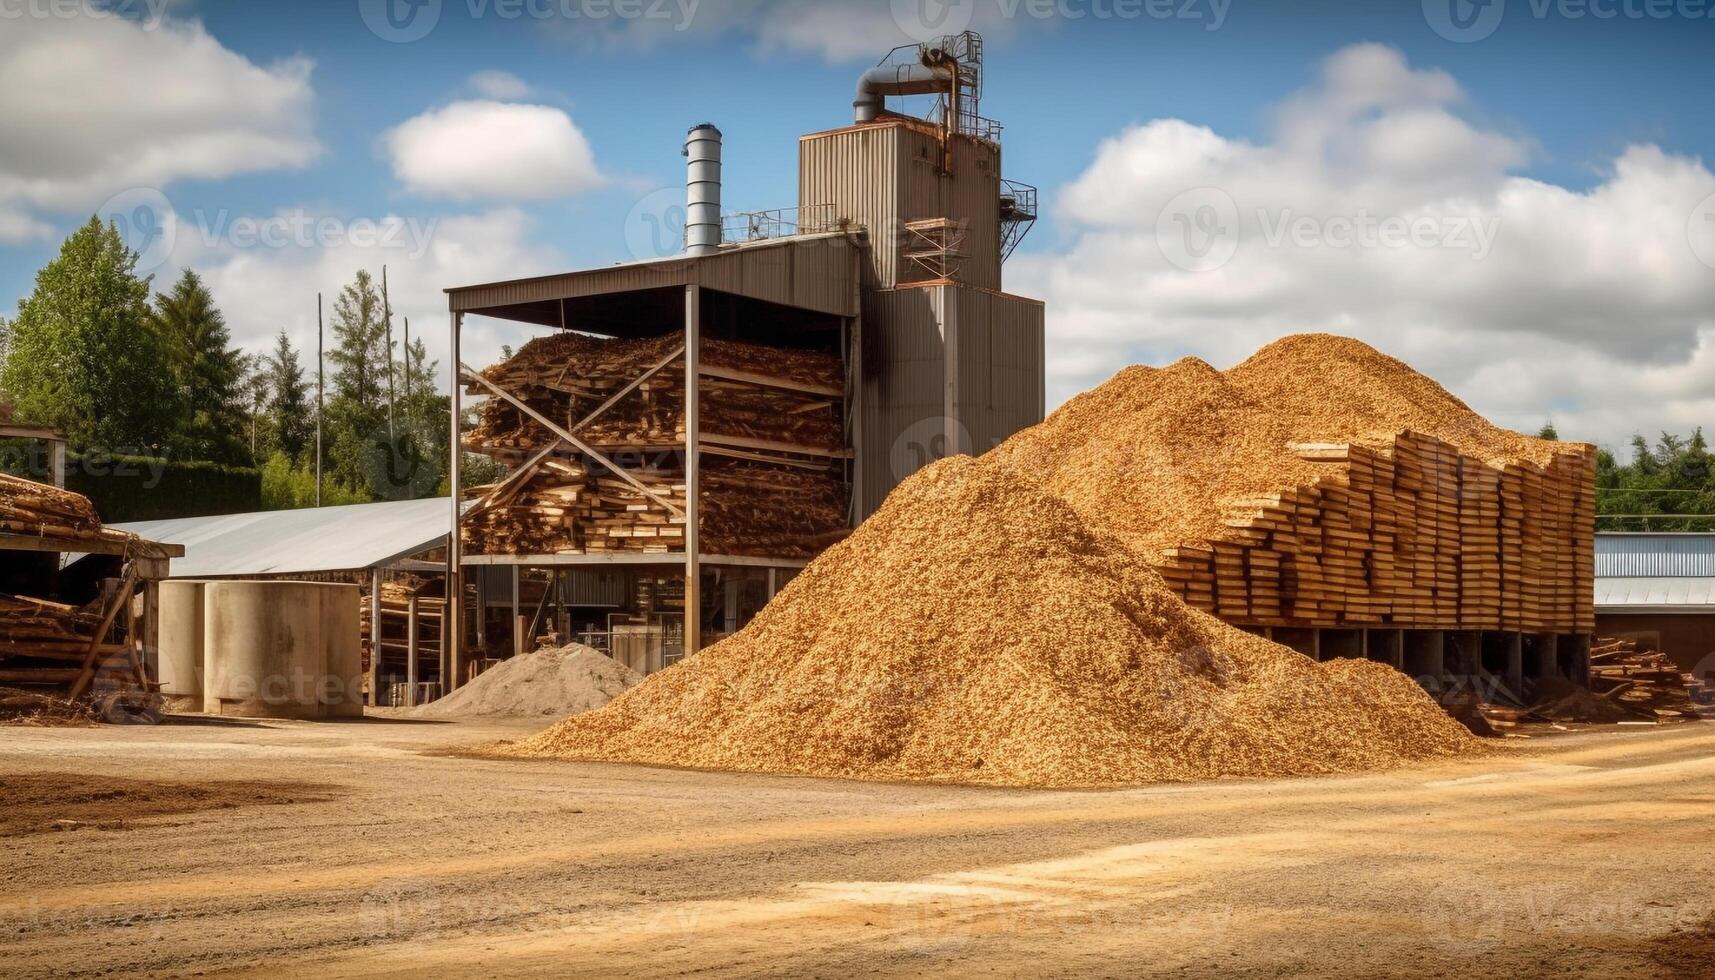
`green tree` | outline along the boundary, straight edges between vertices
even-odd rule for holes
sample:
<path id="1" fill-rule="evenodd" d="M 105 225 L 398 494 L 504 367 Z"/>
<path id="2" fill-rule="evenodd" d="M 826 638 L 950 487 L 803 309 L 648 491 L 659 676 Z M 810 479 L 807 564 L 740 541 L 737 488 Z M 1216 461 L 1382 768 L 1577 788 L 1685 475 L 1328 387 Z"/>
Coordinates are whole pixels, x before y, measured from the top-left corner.
<path id="1" fill-rule="evenodd" d="M 1664 432 L 1653 446 L 1639 434 L 1632 438 L 1630 460 L 1622 465 L 1610 451 L 1598 452 L 1596 485 L 1599 527 L 1610 530 L 1693 531 L 1715 530 L 1715 467 L 1715 460 L 1699 427 L 1688 438 Z"/>
<path id="2" fill-rule="evenodd" d="M 334 367 L 324 437 L 328 445 L 329 465 L 327 471 L 334 481 L 347 487 L 371 489 L 385 480 L 379 474 L 387 468 L 386 398 L 386 376 L 393 353 L 388 343 L 380 293 L 368 271 L 358 270 L 354 282 L 344 287 L 333 305 L 334 346 L 327 354 Z"/>
<path id="3" fill-rule="evenodd" d="M 189 458 L 233 463 L 245 458 L 244 352 L 232 346 L 230 331 L 201 278 L 188 267 L 170 291 L 156 296 L 154 323 L 172 367 L 173 378 L 187 413 L 180 430 L 180 447 Z"/>
<path id="4" fill-rule="evenodd" d="M 314 434 L 314 409 L 310 399 L 310 386 L 300 362 L 300 357 L 285 331 L 281 330 L 277 337 L 274 350 L 264 359 L 262 368 L 270 394 L 267 412 L 271 431 L 278 447 L 294 461 L 305 459 Z"/>
<path id="5" fill-rule="evenodd" d="M 275 451 L 261 467 L 262 506 L 264 510 L 283 510 L 315 507 L 316 502 L 313 462 L 294 463 L 283 451 Z M 323 506 L 332 506 L 370 502 L 370 496 L 361 489 L 354 489 L 324 482 Z"/>
<path id="6" fill-rule="evenodd" d="M 76 449 L 159 451 L 176 431 L 181 412 L 169 360 L 151 324 L 149 279 L 135 274 L 136 253 L 126 246 L 117 229 L 93 217 L 64 242 L 58 255 L 38 272 L 32 294 L 20 302 L 17 318 L 10 324 L 6 358 L 0 384 L 14 401 L 19 418 L 62 429 Z"/>
<path id="7" fill-rule="evenodd" d="M 243 373 L 240 386 L 243 396 L 244 412 L 249 442 L 249 457 L 252 465 L 259 466 L 272 449 L 276 441 L 267 412 L 271 394 L 265 359 L 261 355 L 243 354 Z"/>
<path id="8" fill-rule="evenodd" d="M 1559 436 L 1552 420 L 1548 420 L 1542 427 L 1537 434 L 1537 438 L 1550 441 L 1559 441 Z"/>

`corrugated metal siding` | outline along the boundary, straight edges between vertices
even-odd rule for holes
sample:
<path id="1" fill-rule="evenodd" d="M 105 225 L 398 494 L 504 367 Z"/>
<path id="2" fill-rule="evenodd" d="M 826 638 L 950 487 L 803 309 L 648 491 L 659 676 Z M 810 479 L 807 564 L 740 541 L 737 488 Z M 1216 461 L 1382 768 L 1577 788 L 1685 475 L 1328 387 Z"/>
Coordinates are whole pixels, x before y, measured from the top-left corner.
<path id="1" fill-rule="evenodd" d="M 862 467 L 864 516 L 872 512 L 899 481 L 928 462 L 957 452 L 982 454 L 1020 429 L 1041 421 L 1043 414 L 1043 306 L 1033 301 L 965 286 L 948 286 L 866 292 L 864 312 Z"/>
<path id="2" fill-rule="evenodd" d="M 816 235 L 726 249 L 709 256 L 627 264 L 546 277 L 448 289 L 449 308 L 455 312 L 480 310 L 498 317 L 505 306 L 693 284 L 769 302 L 840 316 L 854 316 L 853 295 L 862 249 L 845 235 Z"/>
<path id="3" fill-rule="evenodd" d="M 952 287 L 952 307 L 956 313 L 957 335 L 956 415 L 971 438 L 965 451 L 975 454 L 986 452 L 1019 430 L 1042 421 L 1044 405 L 1043 304 L 1027 299 L 965 287 Z"/>
<path id="4" fill-rule="evenodd" d="M 889 289 L 897 282 L 898 250 L 892 224 L 900 212 L 899 196 L 902 126 L 876 126 L 849 129 L 803 137 L 800 141 L 799 202 L 803 208 L 826 204 L 833 206 L 835 219 L 849 221 L 870 230 L 870 263 L 865 285 Z"/>
<path id="5" fill-rule="evenodd" d="M 863 338 L 862 444 L 856 449 L 861 455 L 863 518 L 874 512 L 897 483 L 929 461 L 947 455 L 945 394 L 946 376 L 945 348 L 935 309 L 936 290 L 911 289 L 865 292 Z"/>
<path id="6" fill-rule="evenodd" d="M 964 223 L 966 252 L 957 280 L 997 291 L 1001 284 L 999 249 L 999 197 L 1000 155 L 997 145 L 968 137 L 954 138 L 952 176 L 939 174 L 940 146 L 936 135 L 906 123 L 859 127 L 808 136 L 800 140 L 800 206 L 833 204 L 836 216 L 869 229 L 872 255 L 871 286 L 886 288 L 926 278 L 920 270 L 905 265 L 900 257 L 906 238 L 905 222 L 943 217 Z"/>
<path id="7" fill-rule="evenodd" d="M 622 608 L 627 604 L 630 593 L 629 577 L 624 570 L 603 570 L 571 568 L 565 570 L 562 579 L 562 597 L 567 605 Z"/>
<path id="8" fill-rule="evenodd" d="M 1645 534 L 1601 533 L 1596 536 L 1596 558 L 1595 573 L 1598 578 L 1715 577 L 1715 534 L 1684 533 L 1678 534 L 1659 533 Z"/>

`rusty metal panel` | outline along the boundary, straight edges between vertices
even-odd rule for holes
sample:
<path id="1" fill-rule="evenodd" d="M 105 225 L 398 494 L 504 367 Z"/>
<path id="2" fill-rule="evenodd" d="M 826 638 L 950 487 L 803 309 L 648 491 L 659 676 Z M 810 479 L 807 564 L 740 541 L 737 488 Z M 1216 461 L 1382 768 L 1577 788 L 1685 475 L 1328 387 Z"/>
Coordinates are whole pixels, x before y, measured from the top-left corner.
<path id="1" fill-rule="evenodd" d="M 481 311 L 486 315 L 506 318 L 508 308 L 583 297 L 694 284 L 755 299 L 840 316 L 856 315 L 854 296 L 861 249 L 848 235 L 837 234 L 801 236 L 722 249 L 713 255 L 633 263 L 529 279 L 447 289 L 450 309 L 455 312 Z"/>

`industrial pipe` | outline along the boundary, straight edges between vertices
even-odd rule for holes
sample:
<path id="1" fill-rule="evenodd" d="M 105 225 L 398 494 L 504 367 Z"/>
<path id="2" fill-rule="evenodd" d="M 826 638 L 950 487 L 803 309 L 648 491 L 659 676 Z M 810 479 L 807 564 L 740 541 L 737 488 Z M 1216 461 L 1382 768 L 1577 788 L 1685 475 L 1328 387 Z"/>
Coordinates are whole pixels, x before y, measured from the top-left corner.
<path id="1" fill-rule="evenodd" d="M 858 82 L 854 103 L 854 121 L 858 123 L 872 121 L 881 114 L 885 97 L 940 93 L 946 91 L 954 76 L 954 66 L 942 58 L 938 63 L 876 66 L 863 73 Z M 928 60 L 935 49 L 926 49 L 924 58 Z"/>
<path id="2" fill-rule="evenodd" d="M 687 201 L 685 223 L 685 250 L 688 255 L 706 255 L 716 252 L 722 239 L 721 216 L 721 171 L 722 133 L 712 123 L 702 123 L 689 130 L 683 151 L 687 159 Z"/>

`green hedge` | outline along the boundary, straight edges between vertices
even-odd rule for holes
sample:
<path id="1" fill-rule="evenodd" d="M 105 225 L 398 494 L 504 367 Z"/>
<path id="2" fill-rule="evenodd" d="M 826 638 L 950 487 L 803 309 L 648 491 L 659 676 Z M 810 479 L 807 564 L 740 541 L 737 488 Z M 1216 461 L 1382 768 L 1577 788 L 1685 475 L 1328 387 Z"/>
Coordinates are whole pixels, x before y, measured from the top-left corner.
<path id="1" fill-rule="evenodd" d="M 262 482 L 260 470 L 205 462 L 174 461 L 144 457 L 70 454 L 67 463 L 66 487 L 90 498 L 104 523 L 114 523 L 250 512 L 262 510 Z"/>

